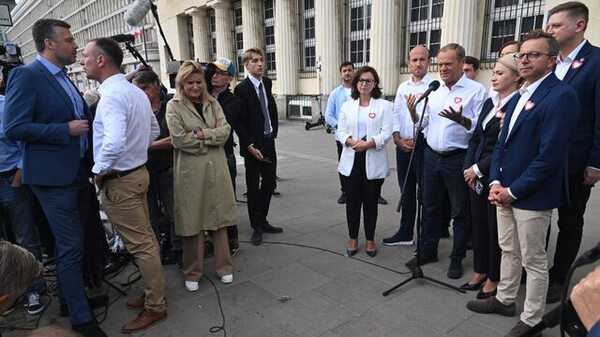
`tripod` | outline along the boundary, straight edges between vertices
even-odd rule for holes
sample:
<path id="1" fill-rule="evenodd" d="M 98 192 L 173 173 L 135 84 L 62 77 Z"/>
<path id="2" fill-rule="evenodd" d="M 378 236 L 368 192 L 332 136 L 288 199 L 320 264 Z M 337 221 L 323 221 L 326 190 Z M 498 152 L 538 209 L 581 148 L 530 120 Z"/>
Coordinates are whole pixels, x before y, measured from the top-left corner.
<path id="1" fill-rule="evenodd" d="M 425 275 L 422 270 L 420 261 L 421 245 L 421 225 L 423 204 L 422 199 L 422 193 L 424 159 L 424 151 L 419 151 L 419 166 L 417 170 L 419 185 L 417 191 L 416 237 L 417 244 L 416 255 L 415 253 L 416 262 L 412 268 L 412 276 L 391 288 L 383 292 L 383 296 L 387 296 L 397 289 L 413 280 L 420 279 L 424 279 L 443 286 L 460 292 L 465 294 L 465 290 Z M 411 168 L 417 145 L 417 140 L 423 129 L 422 126 L 423 118 L 428 101 L 428 97 L 425 97 L 422 111 L 420 115 L 419 123 L 414 133 L 413 138 L 415 141 L 410 155 L 407 172 L 404 178 L 401 197 L 398 204 L 397 211 L 399 213 L 405 196 L 404 193 Z"/>

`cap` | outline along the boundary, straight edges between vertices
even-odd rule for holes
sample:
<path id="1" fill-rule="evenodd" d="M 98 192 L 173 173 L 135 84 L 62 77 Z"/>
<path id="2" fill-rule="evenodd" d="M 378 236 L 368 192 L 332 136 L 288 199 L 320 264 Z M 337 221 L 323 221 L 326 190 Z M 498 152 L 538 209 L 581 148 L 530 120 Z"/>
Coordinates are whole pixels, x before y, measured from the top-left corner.
<path id="1" fill-rule="evenodd" d="M 218 58 L 213 62 L 211 63 L 220 71 L 226 72 L 231 76 L 235 76 L 235 68 L 233 64 L 229 59 L 225 58 L 221 57 L 223 58 Z"/>

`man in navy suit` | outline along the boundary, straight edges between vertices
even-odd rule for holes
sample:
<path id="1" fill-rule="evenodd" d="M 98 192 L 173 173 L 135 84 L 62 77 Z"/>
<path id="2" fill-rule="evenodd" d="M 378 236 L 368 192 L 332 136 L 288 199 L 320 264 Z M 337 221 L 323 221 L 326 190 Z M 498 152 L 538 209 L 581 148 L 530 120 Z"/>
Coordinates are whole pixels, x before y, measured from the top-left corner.
<path id="1" fill-rule="evenodd" d="M 538 30 L 526 35 L 516 56 L 519 60 L 519 71 L 525 82 L 519 93 L 508 104 L 501 136 L 494 150 L 490 174 L 490 187 L 489 200 L 497 206 L 498 232 L 499 243 L 502 253 L 500 279 L 496 296 L 485 299 L 469 301 L 467 306 L 470 310 L 481 313 L 495 313 L 507 316 L 515 316 L 515 304 L 523 266 L 527 273 L 526 294 L 523 312 L 519 321 L 506 336 L 520 336 L 541 321 L 545 309 L 546 295 L 549 280 L 547 254 L 545 248 L 546 235 L 553 208 L 560 206 L 568 200 L 567 160 L 569 146 L 580 112 L 578 98 L 571 86 L 563 83 L 554 75 L 553 70 L 559 50 L 558 42 L 550 35 Z"/>
<path id="2" fill-rule="evenodd" d="M 549 13 L 547 31 L 559 42 L 560 50 L 555 71 L 556 76 L 564 82 L 573 85 L 581 103 L 581 113 L 570 148 L 568 168 L 569 172 L 569 204 L 558 208 L 558 225 L 559 229 L 553 266 L 550 270 L 550 285 L 548 291 L 547 303 L 559 302 L 568 272 L 577 255 L 581 243 L 585 209 L 590 196 L 592 185 L 600 180 L 600 49 L 592 45 L 584 38 L 589 16 L 588 8 L 580 2 L 567 2 L 552 8 Z"/>
<path id="3" fill-rule="evenodd" d="M 55 238 L 59 298 L 62 303 L 67 305 L 73 328 L 85 336 L 106 336 L 97 324 L 86 299 L 82 270 L 83 244 L 84 240 L 81 208 L 85 206 L 80 200 L 85 200 L 89 175 L 91 139 L 89 129 L 89 111 L 78 90 L 66 75 L 66 66 L 76 61 L 77 45 L 70 31 L 70 25 L 63 21 L 51 19 L 40 19 L 33 25 L 32 34 L 39 55 L 32 64 L 14 69 L 9 76 L 4 119 L 5 133 L 9 139 L 23 142 L 23 160 L 22 181 L 29 185 L 41 204 Z"/>
<path id="4" fill-rule="evenodd" d="M 264 58 L 262 50 L 255 48 L 244 51 L 243 60 L 248 76 L 236 86 L 234 92 L 243 102 L 238 121 L 235 130 L 240 140 L 240 154 L 244 157 L 246 172 L 246 176 L 248 207 L 250 222 L 253 232 L 251 240 L 254 245 L 261 245 L 263 233 L 280 233 L 284 230 L 280 227 L 271 226 L 267 219 L 271 198 L 276 186 L 276 161 L 275 140 L 278 130 L 278 119 L 277 108 L 272 93 L 272 81 L 263 75 Z"/>

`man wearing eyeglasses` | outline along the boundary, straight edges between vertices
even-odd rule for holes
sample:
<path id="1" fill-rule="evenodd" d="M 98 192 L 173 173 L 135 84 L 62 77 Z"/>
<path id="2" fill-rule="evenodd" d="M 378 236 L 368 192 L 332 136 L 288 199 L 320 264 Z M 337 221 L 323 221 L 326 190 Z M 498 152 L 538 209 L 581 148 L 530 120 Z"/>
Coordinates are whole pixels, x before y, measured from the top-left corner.
<path id="1" fill-rule="evenodd" d="M 468 220 L 468 188 L 464 181 L 462 168 L 469 140 L 486 97 L 486 90 L 483 85 L 467 78 L 462 69 L 465 61 L 465 49 L 456 43 L 450 43 L 441 48 L 438 54 L 439 75 L 443 83 L 438 90 L 433 92 L 423 118 L 423 124 L 427 147 L 425 148 L 423 180 L 424 195 L 420 263 L 424 264 L 438 261 L 438 250 L 445 192 L 450 197 L 451 213 L 453 220 L 453 246 L 451 254 L 451 261 L 447 274 L 449 278 L 456 279 L 462 276 L 462 260 L 466 255 L 466 243 Z M 410 113 L 415 124 L 420 120 L 414 105 L 414 97 L 408 99 Z M 416 258 L 412 258 L 405 266 L 413 269 L 416 264 Z"/>
<path id="2" fill-rule="evenodd" d="M 576 129 L 577 136 L 571 142 L 568 162 L 569 178 L 569 204 L 558 208 L 558 225 L 559 229 L 553 266 L 550 270 L 550 285 L 548 290 L 547 303 L 553 303 L 559 301 L 566 281 L 565 277 L 577 255 L 581 243 L 585 209 L 591 193 L 591 187 L 600 180 L 600 71 L 600 48 L 593 46 L 584 37 L 589 17 L 589 9 L 581 2 L 568 2 L 559 5 L 550 10 L 547 28 L 547 32 L 554 36 L 560 46 L 560 50 L 555 71 L 556 76 L 563 81 L 572 85 L 580 100 L 582 110 Z"/>
<path id="3" fill-rule="evenodd" d="M 558 42 L 549 34 L 537 30 L 526 34 L 516 56 L 519 61 L 519 71 L 525 82 L 517 95 L 507 103 L 504 127 L 494 152 L 490 172 L 490 188 L 489 199 L 497 208 L 499 246 L 502 251 L 500 280 L 495 297 L 469 301 L 467 306 L 470 310 L 481 313 L 495 313 L 506 316 L 516 315 L 515 301 L 518 293 L 523 265 L 527 275 L 525 302 L 519 321 L 506 336 L 520 336 L 540 322 L 544 313 L 549 280 L 547 254 L 545 248 L 545 241 L 552 210 L 568 200 L 567 175 L 566 165 L 569 145 L 580 111 L 578 98 L 572 87 L 563 83 L 554 75 L 553 70 L 559 50 Z"/>

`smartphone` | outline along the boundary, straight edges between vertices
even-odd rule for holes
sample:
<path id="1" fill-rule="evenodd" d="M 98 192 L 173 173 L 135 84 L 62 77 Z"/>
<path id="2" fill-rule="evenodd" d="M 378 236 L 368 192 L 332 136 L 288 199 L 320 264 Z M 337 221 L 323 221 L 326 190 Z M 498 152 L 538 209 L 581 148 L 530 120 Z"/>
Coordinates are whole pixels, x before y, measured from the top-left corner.
<path id="1" fill-rule="evenodd" d="M 481 195 L 483 191 L 484 187 L 480 180 L 477 180 L 475 187 L 475 192 L 479 195 Z"/>

